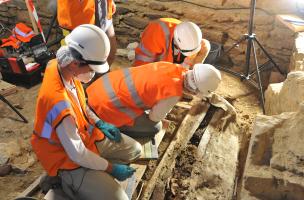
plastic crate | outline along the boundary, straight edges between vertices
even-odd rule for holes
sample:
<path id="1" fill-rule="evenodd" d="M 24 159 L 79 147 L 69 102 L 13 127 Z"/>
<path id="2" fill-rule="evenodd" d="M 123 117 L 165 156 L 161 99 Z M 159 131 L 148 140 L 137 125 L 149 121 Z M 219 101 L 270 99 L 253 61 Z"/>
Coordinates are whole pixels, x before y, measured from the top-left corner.
<path id="1" fill-rule="evenodd" d="M 31 87 L 32 86 L 37 84 L 41 82 L 43 69 L 44 68 L 40 67 L 30 72 L 24 73 L 14 73 L 6 71 L 1 71 L 2 77 L 4 81 L 18 85 L 23 85 Z"/>

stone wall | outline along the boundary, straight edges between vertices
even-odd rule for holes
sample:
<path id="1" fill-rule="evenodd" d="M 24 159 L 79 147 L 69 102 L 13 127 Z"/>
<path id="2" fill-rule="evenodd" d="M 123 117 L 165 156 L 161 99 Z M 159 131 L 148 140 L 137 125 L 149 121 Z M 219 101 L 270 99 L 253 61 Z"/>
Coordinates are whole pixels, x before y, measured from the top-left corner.
<path id="1" fill-rule="evenodd" d="M 212 1 L 206 0 L 184 0 L 180 1 L 166 0 L 131 0 L 127 1 L 121 0 L 116 0 L 117 6 L 117 12 L 114 18 L 114 23 L 119 42 L 120 48 L 126 48 L 127 44 L 134 41 L 139 41 L 140 34 L 150 20 L 156 19 L 162 17 L 174 17 L 183 20 L 189 20 L 198 24 L 203 30 L 204 37 L 214 42 L 220 43 L 224 45 L 225 49 L 229 48 L 235 42 L 247 31 L 247 23 L 249 16 L 249 6 L 250 0 L 216 0 Z M 279 13 L 288 13 L 295 12 L 295 6 L 288 0 L 258 0 L 255 18 L 256 32 L 259 40 L 281 66 L 286 69 L 288 68 L 293 47 L 294 33 L 285 27 L 275 19 L 275 15 Z M 0 21 L 10 28 L 12 28 L 16 22 L 23 22 L 30 23 L 24 1 L 20 0 L 14 0 L 9 3 L 0 5 Z M 44 29 L 47 30 L 51 15 L 51 12 L 47 5 L 49 1 L 45 0 L 34 1 Z M 245 52 L 246 44 L 242 43 L 239 48 L 233 49 L 230 54 L 231 59 L 236 66 L 243 66 L 245 59 Z M 260 51 L 258 52 L 260 64 L 264 62 L 264 57 Z"/>
<path id="2" fill-rule="evenodd" d="M 149 21 L 161 17 L 174 17 L 183 20 L 189 20 L 198 24 L 203 30 L 204 37 L 212 41 L 223 44 L 226 49 L 233 45 L 242 35 L 247 32 L 247 28 L 249 15 L 249 6 L 250 0 L 215 0 L 213 1 L 201 0 L 176 1 L 168 0 L 148 1 L 142 0 L 129 0 L 128 2 L 122 3 L 118 3 L 118 13 L 115 18 L 115 27 L 118 34 L 120 44 L 126 47 L 127 43 L 131 41 L 138 41 L 140 33 Z M 259 40 L 280 65 L 283 69 L 288 69 L 294 43 L 294 33 L 283 25 L 276 19 L 275 15 L 280 13 L 290 13 L 295 12 L 295 5 L 293 5 L 287 0 L 258 0 L 255 18 L 256 32 Z M 239 48 L 233 49 L 230 55 L 234 65 L 243 66 L 245 59 L 245 52 L 246 44 L 242 43 Z M 260 57 L 260 63 L 264 63 L 264 57 L 260 51 L 257 52 Z"/>
<path id="3" fill-rule="evenodd" d="M 10 30 L 14 28 L 15 24 L 19 22 L 22 22 L 26 24 L 31 27 L 32 27 L 28 11 L 25 4 L 24 0 L 12 0 L 12 1 L 0 5 L 0 23 L 1 23 L 5 26 L 10 29 Z M 44 31 L 45 36 L 46 35 L 52 16 L 52 10 L 48 4 L 49 1 L 45 0 L 41 0 L 37 1 L 33 1 L 35 5 L 40 21 Z M 52 29 L 50 40 L 51 40 L 55 37 L 55 33 L 59 31 L 55 29 L 53 31 Z M 9 32 L 6 32 L 4 36 L 6 36 L 10 34 Z"/>

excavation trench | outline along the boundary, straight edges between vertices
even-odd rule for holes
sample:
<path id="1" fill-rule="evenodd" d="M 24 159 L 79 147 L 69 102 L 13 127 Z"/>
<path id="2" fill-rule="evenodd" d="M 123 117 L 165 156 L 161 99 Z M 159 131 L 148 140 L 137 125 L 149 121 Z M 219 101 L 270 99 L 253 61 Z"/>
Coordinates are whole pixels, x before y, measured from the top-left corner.
<path id="1" fill-rule="evenodd" d="M 226 111 L 219 107 L 210 105 L 204 114 L 204 116 L 195 129 L 191 132 L 184 132 L 180 134 L 190 134 L 191 136 L 188 140 L 178 144 L 173 153 L 167 151 L 172 149 L 166 149 L 166 151 L 169 155 L 169 159 L 165 158 L 166 162 L 157 162 L 153 164 L 153 167 L 149 167 L 148 172 L 151 170 L 150 176 L 144 176 L 143 181 L 144 183 L 143 192 L 139 199 L 149 199 L 150 197 L 155 200 L 166 199 L 236 199 L 239 184 L 243 170 L 246 158 L 248 145 L 248 137 L 244 137 L 245 134 L 239 128 L 235 117 L 226 106 L 227 102 L 225 100 L 223 104 Z M 182 118 L 183 122 L 174 121 L 176 128 L 173 134 L 179 134 L 182 125 L 187 120 L 187 116 Z M 179 113 L 182 109 L 185 114 L 184 108 L 176 107 L 171 113 Z M 177 116 L 173 114 L 167 117 L 172 120 L 172 116 Z M 154 188 L 150 189 L 151 181 Z M 157 173 L 157 168 L 162 169 Z M 133 195 L 133 200 L 138 195 Z M 161 154 L 166 156 L 166 152 Z M 173 136 L 173 143 L 175 139 Z"/>

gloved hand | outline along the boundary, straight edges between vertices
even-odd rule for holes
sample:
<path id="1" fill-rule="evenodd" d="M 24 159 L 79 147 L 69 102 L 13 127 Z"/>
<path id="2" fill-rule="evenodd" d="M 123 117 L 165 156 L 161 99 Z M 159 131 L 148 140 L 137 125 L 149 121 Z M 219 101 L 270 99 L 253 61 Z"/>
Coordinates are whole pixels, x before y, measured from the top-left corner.
<path id="1" fill-rule="evenodd" d="M 97 128 L 101 130 L 105 135 L 105 136 L 111 140 L 115 141 L 116 142 L 120 142 L 121 138 L 121 134 L 119 129 L 113 125 L 105 122 L 101 120 L 100 120 L 95 124 Z"/>
<path id="2" fill-rule="evenodd" d="M 132 176 L 136 170 L 133 168 L 126 165 L 120 164 L 115 164 L 111 165 L 109 162 L 110 168 L 108 165 L 108 169 L 107 171 L 115 178 L 120 181 L 123 181 Z"/>

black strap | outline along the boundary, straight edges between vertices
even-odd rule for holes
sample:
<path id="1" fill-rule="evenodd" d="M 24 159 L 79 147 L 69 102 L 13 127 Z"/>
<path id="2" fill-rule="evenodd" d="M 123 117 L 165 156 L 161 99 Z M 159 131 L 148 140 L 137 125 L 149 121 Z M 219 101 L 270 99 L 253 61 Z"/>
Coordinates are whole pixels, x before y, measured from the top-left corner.
<path id="1" fill-rule="evenodd" d="M 95 25 L 99 27 L 100 27 L 99 12 L 98 7 L 99 9 L 99 6 L 98 1 L 100 0 L 95 0 Z"/>

